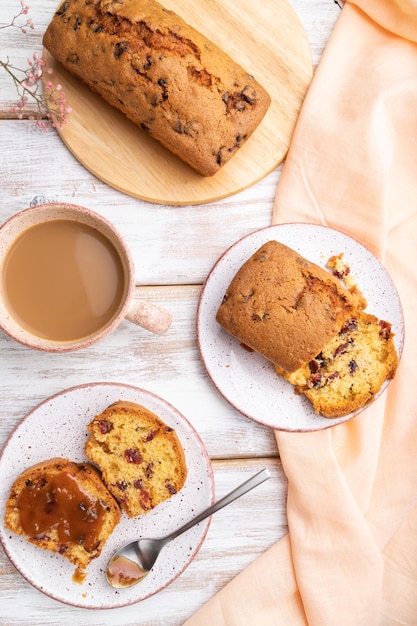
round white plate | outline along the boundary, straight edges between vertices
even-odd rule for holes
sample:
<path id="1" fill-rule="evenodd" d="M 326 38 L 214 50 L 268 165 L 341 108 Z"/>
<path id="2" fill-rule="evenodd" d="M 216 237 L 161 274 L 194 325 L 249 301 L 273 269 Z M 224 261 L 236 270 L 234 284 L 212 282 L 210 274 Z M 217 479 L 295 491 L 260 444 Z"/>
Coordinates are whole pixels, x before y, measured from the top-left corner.
<path id="1" fill-rule="evenodd" d="M 136 402 L 145 406 L 156 414 L 167 424 L 175 429 L 183 447 L 187 464 L 188 473 L 185 485 L 179 492 L 144 516 L 132 519 L 123 514 L 120 522 L 107 542 L 100 556 L 91 562 L 87 570 L 87 576 L 83 584 L 73 583 L 72 578 L 75 568 L 68 560 L 57 554 L 37 548 L 24 538 L 6 530 L 0 524 L 0 539 L 11 562 L 30 583 L 49 596 L 65 603 L 85 608 L 106 609 L 136 603 L 166 587 L 189 565 L 201 546 L 209 527 L 209 520 L 198 525 L 165 547 L 152 571 L 138 585 L 124 589 L 114 589 L 107 584 L 105 577 L 106 564 L 112 553 L 122 545 L 136 538 L 164 536 L 183 524 L 213 502 L 214 490 L 212 467 L 205 447 L 191 424 L 171 405 L 156 395 L 134 386 L 115 383 L 92 383 L 71 388 L 49 398 L 31 410 L 10 435 L 0 458 L 0 491 L 2 519 L 12 483 L 19 474 L 32 464 L 57 456 L 80 462 L 88 460 L 83 449 L 87 438 L 87 426 L 94 416 L 119 399 Z"/>
<path id="2" fill-rule="evenodd" d="M 295 394 L 293 386 L 277 375 L 271 362 L 257 353 L 248 351 L 216 322 L 215 315 L 230 282 L 241 265 L 266 242 L 274 239 L 292 248 L 309 260 L 323 267 L 331 256 L 343 253 L 345 262 L 350 266 L 352 275 L 368 302 L 366 311 L 391 323 L 395 336 L 394 341 L 400 357 L 404 340 L 404 325 L 402 308 L 396 288 L 383 266 L 364 246 L 341 232 L 320 225 L 299 223 L 290 223 L 265 228 L 248 235 L 230 247 L 215 264 L 206 281 L 199 302 L 197 316 L 197 335 L 202 360 L 209 376 L 217 389 L 231 405 L 248 418 L 278 430 L 293 431 L 313 431 L 327 428 L 348 420 L 357 415 L 360 411 L 335 419 L 328 419 L 314 413 L 311 403 L 304 396 Z M 388 386 L 386 382 L 378 395 Z"/>

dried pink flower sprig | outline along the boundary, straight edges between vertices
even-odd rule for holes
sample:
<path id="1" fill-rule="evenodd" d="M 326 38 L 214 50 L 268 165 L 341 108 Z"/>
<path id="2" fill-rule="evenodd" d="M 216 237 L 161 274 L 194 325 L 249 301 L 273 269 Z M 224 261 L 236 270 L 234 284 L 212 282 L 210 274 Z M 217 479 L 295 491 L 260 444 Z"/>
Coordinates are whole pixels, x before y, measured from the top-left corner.
<path id="1" fill-rule="evenodd" d="M 0 65 L 9 75 L 13 81 L 19 97 L 18 101 L 11 109 L 11 113 L 17 114 L 18 119 L 22 119 L 24 107 L 31 101 L 37 105 L 37 114 L 29 115 L 29 119 L 36 119 L 37 126 L 45 130 L 51 128 L 61 129 L 67 122 L 67 118 L 71 110 L 66 101 L 66 97 L 61 85 L 55 85 L 49 80 L 42 85 L 42 78 L 45 73 L 52 74 L 53 70 L 47 67 L 45 62 L 36 51 L 28 62 L 28 68 L 23 70 L 12 65 L 8 57 L 6 61 L 0 60 Z M 30 7 L 22 0 L 20 2 L 21 7 L 20 11 L 9 24 L 0 27 L 0 28 L 15 27 L 20 29 L 23 33 L 27 33 L 27 27 L 34 29 L 33 21 L 29 18 L 23 25 L 17 22 L 22 15 L 27 15 Z"/>
<path id="2" fill-rule="evenodd" d="M 0 26 L 0 30 L 1 29 L 9 27 L 13 27 L 18 28 L 21 32 L 26 33 L 28 28 L 34 30 L 34 25 L 32 19 L 28 18 L 25 23 L 21 24 L 18 23 L 19 18 L 23 15 L 24 16 L 28 14 L 30 7 L 23 1 L 25 0 L 20 0 L 20 4 L 21 8 L 18 14 L 14 16 L 11 22 L 6 25 Z"/>

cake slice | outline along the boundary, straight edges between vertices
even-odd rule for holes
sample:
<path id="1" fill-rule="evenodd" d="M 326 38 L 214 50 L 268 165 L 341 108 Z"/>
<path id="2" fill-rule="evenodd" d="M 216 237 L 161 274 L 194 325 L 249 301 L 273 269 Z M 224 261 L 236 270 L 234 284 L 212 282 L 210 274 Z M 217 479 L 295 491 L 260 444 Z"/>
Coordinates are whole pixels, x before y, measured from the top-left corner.
<path id="1" fill-rule="evenodd" d="M 96 416 L 88 426 L 90 436 L 85 446 L 86 454 L 100 469 L 104 482 L 119 503 L 123 511 L 130 517 L 135 517 L 146 513 L 178 492 L 184 485 L 187 474 L 186 464 L 182 446 L 174 429 L 167 425 L 151 411 L 136 403 L 124 401 L 118 401 Z"/>
<path id="2" fill-rule="evenodd" d="M 390 324 L 362 311 L 358 311 L 353 317 L 346 321 L 339 333 L 324 346 L 318 355 L 307 364 L 292 374 L 276 366 L 277 372 L 295 386 L 296 393 L 304 394 L 311 402 L 316 412 L 328 418 L 337 418 L 351 413 L 361 408 L 370 402 L 381 388 L 385 381 L 393 378 L 398 364 L 398 358 L 394 343 Z"/>
<path id="3" fill-rule="evenodd" d="M 81 573 L 91 561 L 99 556 L 105 543 L 120 520 L 121 512 L 116 502 L 103 483 L 98 470 L 88 463 L 76 463 L 66 459 L 54 458 L 39 463 L 27 469 L 14 480 L 6 506 L 5 527 L 18 534 L 26 536 L 30 542 L 41 548 L 59 553 L 76 566 Z"/>

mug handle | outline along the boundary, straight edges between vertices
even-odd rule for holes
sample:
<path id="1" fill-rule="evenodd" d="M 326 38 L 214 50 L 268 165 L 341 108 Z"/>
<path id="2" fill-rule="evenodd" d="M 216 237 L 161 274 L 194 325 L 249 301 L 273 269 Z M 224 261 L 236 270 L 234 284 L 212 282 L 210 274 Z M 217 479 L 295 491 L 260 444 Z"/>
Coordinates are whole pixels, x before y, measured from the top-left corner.
<path id="1" fill-rule="evenodd" d="M 153 333 L 161 335 L 165 334 L 171 326 L 172 320 L 172 314 L 166 309 L 150 302 L 133 297 L 130 302 L 126 317 L 131 322 Z"/>

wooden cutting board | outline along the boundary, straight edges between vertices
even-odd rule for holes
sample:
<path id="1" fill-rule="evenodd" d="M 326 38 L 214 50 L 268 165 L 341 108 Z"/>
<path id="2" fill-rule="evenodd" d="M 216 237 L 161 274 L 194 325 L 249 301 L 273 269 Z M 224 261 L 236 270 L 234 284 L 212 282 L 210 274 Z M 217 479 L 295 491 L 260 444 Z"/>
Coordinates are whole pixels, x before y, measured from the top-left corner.
<path id="1" fill-rule="evenodd" d="M 172 10 L 222 48 L 256 78 L 270 94 L 272 101 L 269 111 L 252 136 L 228 163 L 215 176 L 208 178 L 202 177 L 163 147 L 66 71 L 44 50 L 44 59 L 55 71 L 46 77 L 56 84 L 61 83 L 68 102 L 73 109 L 60 135 L 67 147 L 84 166 L 102 181 L 125 193 L 151 202 L 178 205 L 207 203 L 236 193 L 252 185 L 271 171 L 285 158 L 298 114 L 313 73 L 311 53 L 306 34 L 297 16 L 287 0 L 263 0 L 259 3 L 248 0 L 162 0 L 161 4 Z"/>

